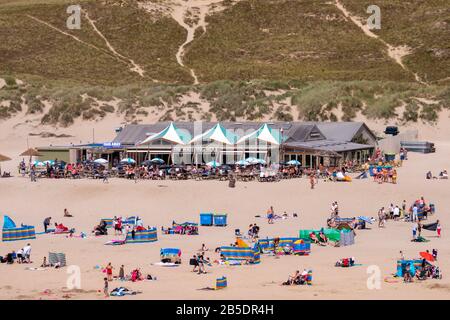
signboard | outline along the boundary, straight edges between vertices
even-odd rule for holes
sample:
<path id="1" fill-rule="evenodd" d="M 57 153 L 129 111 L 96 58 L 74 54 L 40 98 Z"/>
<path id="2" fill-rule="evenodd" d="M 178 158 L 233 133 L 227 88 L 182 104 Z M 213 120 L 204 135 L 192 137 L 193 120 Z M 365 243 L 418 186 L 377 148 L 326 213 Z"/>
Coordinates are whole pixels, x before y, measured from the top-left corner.
<path id="1" fill-rule="evenodd" d="M 104 144 L 103 142 L 103 147 L 106 148 L 121 148 L 121 143 L 119 142 L 105 142 Z"/>

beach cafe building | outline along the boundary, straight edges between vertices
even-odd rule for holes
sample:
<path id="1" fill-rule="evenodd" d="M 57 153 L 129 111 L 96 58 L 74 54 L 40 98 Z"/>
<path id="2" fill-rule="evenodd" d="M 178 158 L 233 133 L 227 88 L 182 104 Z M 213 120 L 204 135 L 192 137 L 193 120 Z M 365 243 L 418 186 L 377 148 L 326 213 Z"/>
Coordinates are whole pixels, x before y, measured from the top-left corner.
<path id="1" fill-rule="evenodd" d="M 320 165 L 331 166 L 337 166 L 348 160 L 352 160 L 356 163 L 363 163 L 370 157 L 376 145 L 376 137 L 364 123 L 358 122 L 331 122 L 327 123 L 301 122 L 270 122 L 266 123 L 252 122 L 225 122 L 215 123 L 199 122 L 159 122 L 152 124 L 130 124 L 122 128 L 111 142 L 95 145 L 74 146 L 80 156 L 103 157 L 114 165 L 123 158 L 130 157 L 138 163 L 155 158 L 163 159 L 167 164 L 185 164 L 200 165 L 213 161 L 222 164 L 234 164 L 249 158 L 258 159 L 269 164 L 296 160 L 304 167 L 316 168 Z"/>

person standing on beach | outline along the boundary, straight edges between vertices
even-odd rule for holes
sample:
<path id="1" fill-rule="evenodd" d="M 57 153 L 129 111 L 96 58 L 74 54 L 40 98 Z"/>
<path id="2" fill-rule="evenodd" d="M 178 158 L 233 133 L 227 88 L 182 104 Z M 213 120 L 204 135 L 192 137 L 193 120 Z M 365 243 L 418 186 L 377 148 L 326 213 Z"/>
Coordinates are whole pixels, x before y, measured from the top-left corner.
<path id="1" fill-rule="evenodd" d="M 125 279 L 124 264 L 123 266 L 122 264 L 119 270 L 119 279 L 123 281 L 124 279 L 125 281 Z"/>
<path id="2" fill-rule="evenodd" d="M 109 262 L 105 269 L 106 269 L 107 276 L 107 280 L 110 281 L 114 280 L 113 279 L 112 276 L 112 272 L 113 268 L 111 262 Z"/>
<path id="3" fill-rule="evenodd" d="M 35 166 L 33 165 L 32 164 L 30 172 L 30 176 L 31 182 L 37 182 L 36 177 Z"/>
<path id="4" fill-rule="evenodd" d="M 273 206 L 270 206 L 270 207 L 267 213 L 268 224 L 273 224 L 274 222 L 273 223 L 274 215 L 274 211 Z"/>
<path id="5" fill-rule="evenodd" d="M 109 286 L 108 279 L 106 278 L 104 278 L 104 290 L 105 298 L 109 297 L 109 289 L 108 291 Z"/>
<path id="6" fill-rule="evenodd" d="M 440 222 L 441 221 L 437 220 L 437 227 L 436 229 L 438 238 L 442 237 L 441 236 L 441 227 Z"/>
<path id="7" fill-rule="evenodd" d="M 44 230 L 46 234 L 47 232 L 49 224 L 50 226 L 51 221 L 51 217 L 46 217 L 48 218 L 45 218 L 43 223 L 44 225 Z"/>
<path id="8" fill-rule="evenodd" d="M 416 204 L 414 204 L 412 211 L 412 221 L 415 222 L 418 220 L 418 208 Z"/>
<path id="9" fill-rule="evenodd" d="M 379 210 L 378 215 L 378 224 L 379 228 L 384 227 L 384 223 L 385 217 L 384 207 L 383 207 Z"/>
<path id="10" fill-rule="evenodd" d="M 313 174 L 310 174 L 310 183 L 311 189 L 314 189 L 315 183 L 315 179 Z"/>

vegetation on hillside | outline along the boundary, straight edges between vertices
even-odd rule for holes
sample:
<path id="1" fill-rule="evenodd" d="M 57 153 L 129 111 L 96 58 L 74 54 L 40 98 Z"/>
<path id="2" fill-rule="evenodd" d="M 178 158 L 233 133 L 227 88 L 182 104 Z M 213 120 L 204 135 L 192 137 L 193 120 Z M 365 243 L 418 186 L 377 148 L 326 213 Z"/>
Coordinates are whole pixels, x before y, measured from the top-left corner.
<path id="1" fill-rule="evenodd" d="M 159 115 L 159 120 L 209 120 L 213 118 L 222 121 L 274 119 L 280 121 L 304 120 L 311 121 L 320 121 L 353 120 L 359 112 L 371 119 L 385 119 L 398 118 L 404 121 L 422 121 L 432 123 L 436 121 L 439 113 L 444 108 L 450 108 L 450 88 L 442 86 L 424 86 L 414 83 L 371 81 L 317 81 L 313 82 L 256 80 L 250 81 L 218 81 L 195 86 L 191 85 L 180 86 L 155 84 L 150 83 L 119 86 L 93 86 L 31 78 L 18 85 L 14 78 L 3 76 L 7 85 L 0 90 L 0 101 L 4 101 L 0 109 L 0 118 L 8 118 L 22 111 L 30 114 L 39 115 L 43 124 L 69 126 L 78 118 L 89 120 L 105 117 L 109 113 L 122 114 L 127 121 L 134 122 L 141 116 L 152 114 Z M 27 110 L 22 110 L 22 104 L 27 106 Z"/>

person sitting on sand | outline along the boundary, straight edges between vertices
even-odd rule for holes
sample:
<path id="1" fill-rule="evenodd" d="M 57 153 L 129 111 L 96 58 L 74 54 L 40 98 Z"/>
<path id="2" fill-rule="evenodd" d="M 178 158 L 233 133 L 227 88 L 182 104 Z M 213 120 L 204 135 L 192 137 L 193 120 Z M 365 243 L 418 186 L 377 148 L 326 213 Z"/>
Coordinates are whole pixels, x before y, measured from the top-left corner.
<path id="1" fill-rule="evenodd" d="M 47 259 L 45 255 L 43 258 L 43 263 L 41 265 L 42 268 L 48 267 L 51 265 L 47 263 Z"/>
<path id="2" fill-rule="evenodd" d="M 65 207 L 64 212 L 64 217 L 73 217 L 68 211 Z"/>
<path id="3" fill-rule="evenodd" d="M 317 235 L 313 232 L 311 232 L 309 236 L 312 242 L 316 244 L 322 245 L 322 244 L 317 237 Z"/>
<path id="4" fill-rule="evenodd" d="M 413 282 L 413 279 L 412 278 L 409 264 L 407 264 L 403 273 L 404 281 L 404 282 L 408 283 L 409 282 Z"/>
<path id="5" fill-rule="evenodd" d="M 292 285 L 296 283 L 300 278 L 300 274 L 301 275 L 299 270 L 296 270 L 293 275 L 289 275 L 288 279 L 286 283 L 286 285 Z"/>
<path id="6" fill-rule="evenodd" d="M 328 244 L 328 239 L 324 233 L 322 232 L 324 231 L 320 231 L 319 234 L 319 241 L 325 244 Z"/>

